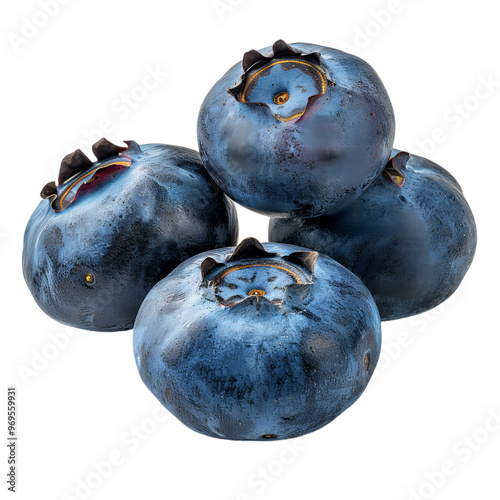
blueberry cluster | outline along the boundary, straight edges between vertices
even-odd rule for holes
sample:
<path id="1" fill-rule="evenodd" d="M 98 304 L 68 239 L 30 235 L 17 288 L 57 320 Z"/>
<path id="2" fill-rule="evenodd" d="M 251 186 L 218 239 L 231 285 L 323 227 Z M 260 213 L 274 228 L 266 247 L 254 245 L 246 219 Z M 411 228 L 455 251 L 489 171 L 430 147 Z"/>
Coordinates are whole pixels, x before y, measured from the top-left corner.
<path id="1" fill-rule="evenodd" d="M 57 184 L 51 181 L 41 191 L 42 200 L 26 226 L 23 255 L 23 271 L 27 285 L 42 310 L 61 323 L 94 331 L 134 330 L 134 352 L 141 379 L 166 408 L 190 428 L 208 436 L 237 440 L 276 440 L 304 435 L 329 423 L 357 400 L 373 375 L 381 350 L 381 322 L 423 313 L 444 301 L 458 288 L 474 257 L 477 236 L 474 219 L 459 184 L 447 171 L 431 161 L 393 148 L 395 121 L 391 102 L 380 78 L 364 60 L 334 49 L 310 44 L 287 44 L 280 39 L 271 47 L 250 51 L 209 90 L 198 116 L 199 153 L 182 147 L 159 144 L 116 146 L 103 139 L 93 146 L 94 162 L 78 150 L 63 159 Z M 237 246 L 238 223 L 234 202 L 270 217 L 269 244 L 248 237 Z"/>

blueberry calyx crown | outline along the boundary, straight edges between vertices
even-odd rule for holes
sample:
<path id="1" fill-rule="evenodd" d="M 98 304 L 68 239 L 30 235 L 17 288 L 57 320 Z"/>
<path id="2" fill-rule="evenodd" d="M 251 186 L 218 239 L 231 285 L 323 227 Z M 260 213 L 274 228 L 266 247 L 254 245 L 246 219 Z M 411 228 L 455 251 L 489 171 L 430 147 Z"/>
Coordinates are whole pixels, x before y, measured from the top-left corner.
<path id="1" fill-rule="evenodd" d="M 291 308 L 296 303 L 303 305 L 310 292 L 310 288 L 313 283 L 314 267 L 319 253 L 311 251 L 297 251 L 285 256 L 280 254 L 267 252 L 261 243 L 254 238 L 247 238 L 238 245 L 232 254 L 223 262 L 218 262 L 211 257 L 207 257 L 202 263 L 200 267 L 202 279 L 205 286 L 213 288 L 215 297 L 221 307 L 232 307 L 238 304 L 245 304 L 258 310 L 262 306 L 276 306 L 280 309 L 286 301 Z"/>
<path id="2" fill-rule="evenodd" d="M 316 98 L 326 93 L 327 88 L 336 84 L 328 76 L 321 62 L 321 56 L 320 52 L 308 53 L 303 53 L 279 39 L 273 44 L 271 57 L 254 50 L 246 52 L 242 61 L 243 74 L 238 84 L 227 91 L 240 103 L 252 103 L 268 106 L 278 120 L 286 122 L 299 118 L 303 115 L 308 104 Z"/>
<path id="3" fill-rule="evenodd" d="M 404 170 L 410 158 L 410 154 L 406 152 L 401 152 L 389 160 L 383 172 L 388 176 L 391 181 L 399 187 L 403 187 L 405 183 L 405 179 Z"/>
<path id="4" fill-rule="evenodd" d="M 65 156 L 61 163 L 58 180 L 58 185 L 53 181 L 45 185 L 40 194 L 43 199 L 49 199 L 52 207 L 57 212 L 62 211 L 70 205 L 75 199 L 78 192 L 83 185 L 93 181 L 98 171 L 111 166 L 120 167 L 128 167 L 133 163 L 130 154 L 124 154 L 125 150 L 131 153 L 140 153 L 141 150 L 139 145 L 133 141 L 125 141 L 127 147 L 116 146 L 104 138 L 92 145 L 92 150 L 97 159 L 97 162 L 93 162 L 79 149 Z"/>

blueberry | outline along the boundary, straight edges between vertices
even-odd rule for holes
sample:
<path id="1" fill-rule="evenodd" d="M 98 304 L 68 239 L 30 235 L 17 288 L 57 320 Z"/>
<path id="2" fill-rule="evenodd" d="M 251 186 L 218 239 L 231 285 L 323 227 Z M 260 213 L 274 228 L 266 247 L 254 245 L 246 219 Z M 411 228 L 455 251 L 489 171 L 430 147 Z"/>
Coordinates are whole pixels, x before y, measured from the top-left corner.
<path id="1" fill-rule="evenodd" d="M 61 165 L 58 187 L 54 182 L 47 184 L 40 195 L 44 198 L 34 212 L 26 228 L 23 255 L 23 272 L 29 288 L 40 307 L 51 317 L 67 325 L 91 330 L 112 331 L 132 328 L 140 304 L 153 285 L 184 260 L 205 250 L 234 244 L 237 240 L 237 219 L 234 205 L 209 178 L 197 152 L 182 147 L 157 144 L 140 145 L 128 141 L 128 148 L 120 148 L 103 139 L 93 146 L 98 161 L 94 163 L 79 150 L 65 157 Z"/>
<path id="2" fill-rule="evenodd" d="M 235 248 L 227 248 L 205 252 L 184 262 L 151 290 L 140 309 L 134 329 L 134 348 L 137 365 L 143 381 L 164 406 L 191 429 L 212 437 L 239 440 L 267 440 L 291 438 L 311 432 L 329 423 L 357 400 L 365 388 L 375 368 L 380 352 L 380 317 L 370 293 L 358 278 L 330 258 L 300 247 L 278 244 L 262 244 L 250 237 Z"/>
<path id="3" fill-rule="evenodd" d="M 471 264 L 475 253 L 477 236 L 473 215 L 458 183 L 445 169 L 424 158 L 395 150 L 384 172 L 359 198 L 339 214 L 311 219 L 271 219 L 268 238 L 273 241 L 307 246 L 330 256 L 360 277 L 372 293 L 379 309 L 382 320 L 391 320 L 418 314 L 435 307 L 453 294 L 460 284 Z"/>
<path id="4" fill-rule="evenodd" d="M 198 120 L 198 142 L 204 164 L 215 181 L 233 200 L 259 213 L 276 216 L 311 217 L 335 212 L 348 201 L 357 197 L 382 171 L 390 157 L 395 130 L 393 109 L 385 88 L 374 70 L 363 60 L 335 49 L 304 43 L 288 45 L 280 40 L 271 47 L 246 53 L 242 61 L 230 69 L 210 90 L 201 107 Z"/>

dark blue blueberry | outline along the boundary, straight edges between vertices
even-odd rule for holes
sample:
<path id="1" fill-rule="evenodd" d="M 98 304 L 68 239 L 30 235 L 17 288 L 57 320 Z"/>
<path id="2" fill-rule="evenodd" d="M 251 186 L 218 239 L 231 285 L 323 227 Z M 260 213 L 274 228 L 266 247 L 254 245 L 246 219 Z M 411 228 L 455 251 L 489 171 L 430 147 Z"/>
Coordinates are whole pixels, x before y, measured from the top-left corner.
<path id="1" fill-rule="evenodd" d="M 334 49 L 303 43 L 289 45 L 279 40 L 272 47 L 246 53 L 242 62 L 235 65 L 210 90 L 201 107 L 198 120 L 198 139 L 201 156 L 208 171 L 221 188 L 233 199 L 244 206 L 260 213 L 277 216 L 311 217 L 334 212 L 347 202 L 357 197 L 382 171 L 390 157 L 395 130 L 393 109 L 385 88 L 374 70 L 364 60 Z"/>
<path id="2" fill-rule="evenodd" d="M 382 320 L 390 320 L 418 314 L 437 306 L 455 292 L 470 266 L 475 253 L 477 237 L 473 215 L 456 180 L 443 168 L 424 158 L 393 150 L 394 158 L 389 162 L 385 171 L 359 198 L 340 213 L 334 216 L 311 219 L 271 219 L 268 238 L 272 241 L 306 246 L 330 256 L 360 277 L 372 293 L 379 309 Z"/>
<path id="3" fill-rule="evenodd" d="M 180 147 L 157 144 L 139 145 L 130 141 L 127 148 L 120 148 L 102 139 L 93 148 L 98 160 L 94 164 L 79 150 L 63 159 L 58 186 L 50 182 L 42 191 L 43 200 L 33 214 L 26 228 L 23 255 L 23 270 L 26 282 L 38 304 L 49 316 L 65 324 L 90 330 L 107 331 L 131 329 L 141 302 L 152 287 L 185 259 L 209 249 L 235 244 L 238 230 L 235 207 L 208 176 L 196 151 Z"/>
<path id="4" fill-rule="evenodd" d="M 138 368 L 143 381 L 165 407 L 190 428 L 208 436 L 238 440 L 266 440 L 292 438 L 311 432 L 329 423 L 358 399 L 368 383 L 379 357 L 381 338 L 379 314 L 370 293 L 358 278 L 330 258 L 300 247 L 278 244 L 262 244 L 250 237 L 237 247 L 209 251 L 185 261 L 151 290 L 140 309 L 134 329 L 134 349 Z"/>

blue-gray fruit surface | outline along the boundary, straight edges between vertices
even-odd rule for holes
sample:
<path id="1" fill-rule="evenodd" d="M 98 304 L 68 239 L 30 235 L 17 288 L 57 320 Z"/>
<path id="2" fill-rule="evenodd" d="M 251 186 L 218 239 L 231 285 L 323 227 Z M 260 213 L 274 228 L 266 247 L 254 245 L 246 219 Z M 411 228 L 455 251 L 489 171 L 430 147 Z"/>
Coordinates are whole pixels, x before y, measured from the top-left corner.
<path id="1" fill-rule="evenodd" d="M 280 39 L 272 47 L 247 52 L 242 61 L 231 68 L 209 91 L 200 109 L 198 120 L 198 143 L 203 162 L 210 174 L 227 195 L 242 205 L 262 214 L 283 217 L 312 217 L 335 212 L 362 193 L 382 171 L 390 157 L 394 139 L 395 125 L 393 109 L 384 85 L 372 67 L 360 58 L 335 49 L 304 43 L 287 44 Z"/>
<path id="2" fill-rule="evenodd" d="M 269 229 L 270 241 L 306 246 L 330 256 L 359 276 L 370 290 L 378 306 L 382 320 L 391 320 L 422 313 L 438 305 L 452 295 L 461 283 L 474 257 L 477 239 L 476 225 L 470 208 L 457 181 L 443 168 L 427 159 L 394 150 L 393 155 L 384 172 L 360 197 L 338 215 L 313 219 L 271 219 Z"/>
<path id="3" fill-rule="evenodd" d="M 279 244 L 262 244 L 250 237 L 235 247 L 205 252 L 184 262 L 152 289 L 141 306 L 134 329 L 134 353 L 142 380 L 163 405 L 188 427 L 208 436 L 237 440 L 269 440 L 291 438 L 311 432 L 329 423 L 357 400 L 367 385 L 379 358 L 381 338 L 379 313 L 369 291 L 357 277 L 330 258 L 301 247 Z"/>
<path id="4" fill-rule="evenodd" d="M 111 331 L 131 329 L 142 301 L 153 286 L 184 260 L 203 251 L 236 243 L 238 228 L 234 204 L 224 195 L 206 173 L 198 153 L 187 148 L 158 144 L 139 145 L 130 141 L 127 148 L 115 146 L 103 138 L 92 147 L 98 161 L 92 162 L 79 150 L 65 157 L 61 165 L 58 185 L 53 181 L 44 187 L 41 194 L 43 199 L 28 222 L 24 237 L 23 270 L 26 282 L 34 298 L 43 311 L 59 322 L 87 330 Z"/>

